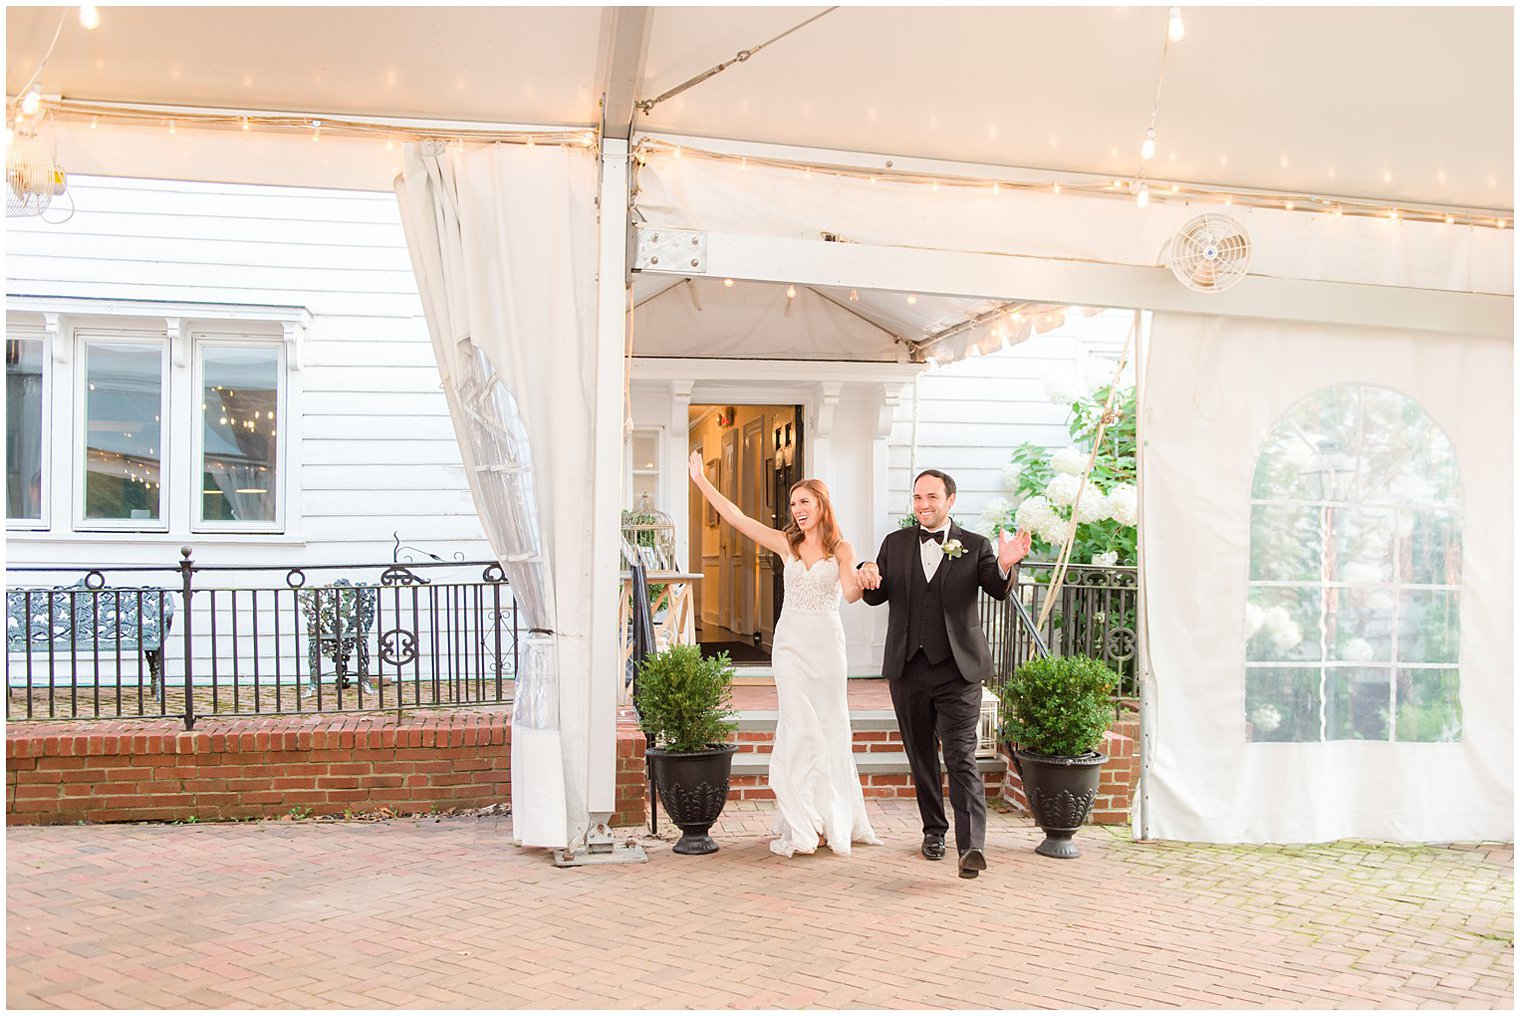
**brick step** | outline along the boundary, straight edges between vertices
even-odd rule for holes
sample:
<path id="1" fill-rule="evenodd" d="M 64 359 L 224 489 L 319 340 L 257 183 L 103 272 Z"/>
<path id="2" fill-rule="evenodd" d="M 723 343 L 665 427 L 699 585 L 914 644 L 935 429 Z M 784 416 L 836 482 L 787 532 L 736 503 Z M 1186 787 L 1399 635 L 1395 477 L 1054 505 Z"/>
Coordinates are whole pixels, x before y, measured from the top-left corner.
<path id="1" fill-rule="evenodd" d="M 901 752 L 885 752 L 867 756 L 857 753 L 855 757 L 864 796 L 872 798 L 897 798 L 910 799 L 915 797 L 907 756 Z M 768 756 L 753 754 L 747 757 L 740 753 L 734 757 L 731 774 L 729 800 L 772 800 L 775 796 L 767 785 Z M 995 798 L 1000 794 L 1005 778 L 1005 763 L 1003 759 L 982 758 L 977 760 L 988 797 Z M 941 787 L 948 794 L 948 786 Z"/>

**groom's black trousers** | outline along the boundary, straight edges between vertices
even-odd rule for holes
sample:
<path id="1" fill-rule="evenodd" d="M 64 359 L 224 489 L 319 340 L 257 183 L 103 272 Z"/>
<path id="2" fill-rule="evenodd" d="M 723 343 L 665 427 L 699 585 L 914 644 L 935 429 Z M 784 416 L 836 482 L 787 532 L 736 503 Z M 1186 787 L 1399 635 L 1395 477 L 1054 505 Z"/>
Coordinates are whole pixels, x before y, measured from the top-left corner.
<path id="1" fill-rule="evenodd" d="M 984 786 L 975 761 L 982 685 L 964 680 L 952 656 L 939 664 L 931 664 L 921 650 L 908 660 L 900 678 L 889 681 L 892 701 L 909 760 L 925 834 L 945 834 L 948 829 L 944 806 L 937 741 L 942 746 L 955 822 L 956 850 L 985 849 L 986 808 Z"/>

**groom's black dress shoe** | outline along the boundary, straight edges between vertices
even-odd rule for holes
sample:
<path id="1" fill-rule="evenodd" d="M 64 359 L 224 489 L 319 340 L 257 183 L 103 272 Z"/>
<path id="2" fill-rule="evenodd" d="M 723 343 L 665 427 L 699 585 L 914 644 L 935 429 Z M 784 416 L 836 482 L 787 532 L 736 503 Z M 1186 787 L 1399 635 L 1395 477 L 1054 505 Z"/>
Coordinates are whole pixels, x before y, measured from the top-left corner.
<path id="1" fill-rule="evenodd" d="M 928 860 L 939 860 L 945 857 L 946 849 L 943 835 L 926 834 L 923 839 L 921 850 L 922 855 Z"/>
<path id="2" fill-rule="evenodd" d="M 959 858 L 959 869 L 958 873 L 960 877 L 969 879 L 978 877 L 979 872 L 986 869 L 987 865 L 983 851 L 977 848 L 971 848 L 960 853 Z"/>

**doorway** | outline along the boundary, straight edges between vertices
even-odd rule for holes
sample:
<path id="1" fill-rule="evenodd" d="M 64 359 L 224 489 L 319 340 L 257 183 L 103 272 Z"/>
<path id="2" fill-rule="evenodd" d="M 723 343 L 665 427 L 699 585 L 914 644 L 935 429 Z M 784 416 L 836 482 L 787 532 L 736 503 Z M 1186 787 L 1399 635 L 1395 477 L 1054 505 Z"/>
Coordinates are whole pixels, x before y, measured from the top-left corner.
<path id="1" fill-rule="evenodd" d="M 692 568 L 704 575 L 697 587 L 697 641 L 707 656 L 726 651 L 735 665 L 768 665 L 775 623 L 781 609 L 782 559 L 758 547 L 721 519 L 692 486 L 689 543 Z M 775 529 L 785 523 L 790 486 L 801 473 L 802 413 L 798 405 L 737 405 L 693 404 L 689 410 L 689 450 L 700 452 L 707 478 L 747 515 Z"/>

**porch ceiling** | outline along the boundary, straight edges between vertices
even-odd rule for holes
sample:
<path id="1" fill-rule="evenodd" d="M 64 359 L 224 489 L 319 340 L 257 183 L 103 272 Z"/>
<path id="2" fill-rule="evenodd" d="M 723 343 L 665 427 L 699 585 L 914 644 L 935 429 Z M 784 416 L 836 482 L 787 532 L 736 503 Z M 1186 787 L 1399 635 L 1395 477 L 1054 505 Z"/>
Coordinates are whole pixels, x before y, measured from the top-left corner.
<path id="1" fill-rule="evenodd" d="M 1493 208 L 1513 207 L 1512 11 L 1508 8 L 1186 8 L 1187 37 L 1171 51 L 1161 100 L 1154 177 L 1193 182 Z M 1133 172 L 1156 84 L 1166 8 L 859 8 L 842 8 L 639 117 L 638 128 L 779 143 L 1128 176 Z M 593 124 L 596 120 L 602 8 L 310 8 L 106 7 L 94 33 L 68 23 L 42 80 L 44 92 L 73 98 L 513 123 Z M 639 96 L 652 97 L 810 17 L 823 8 L 657 8 Z M 60 8 L 7 9 L 7 88 L 12 94 L 25 83 L 51 36 Z"/>

